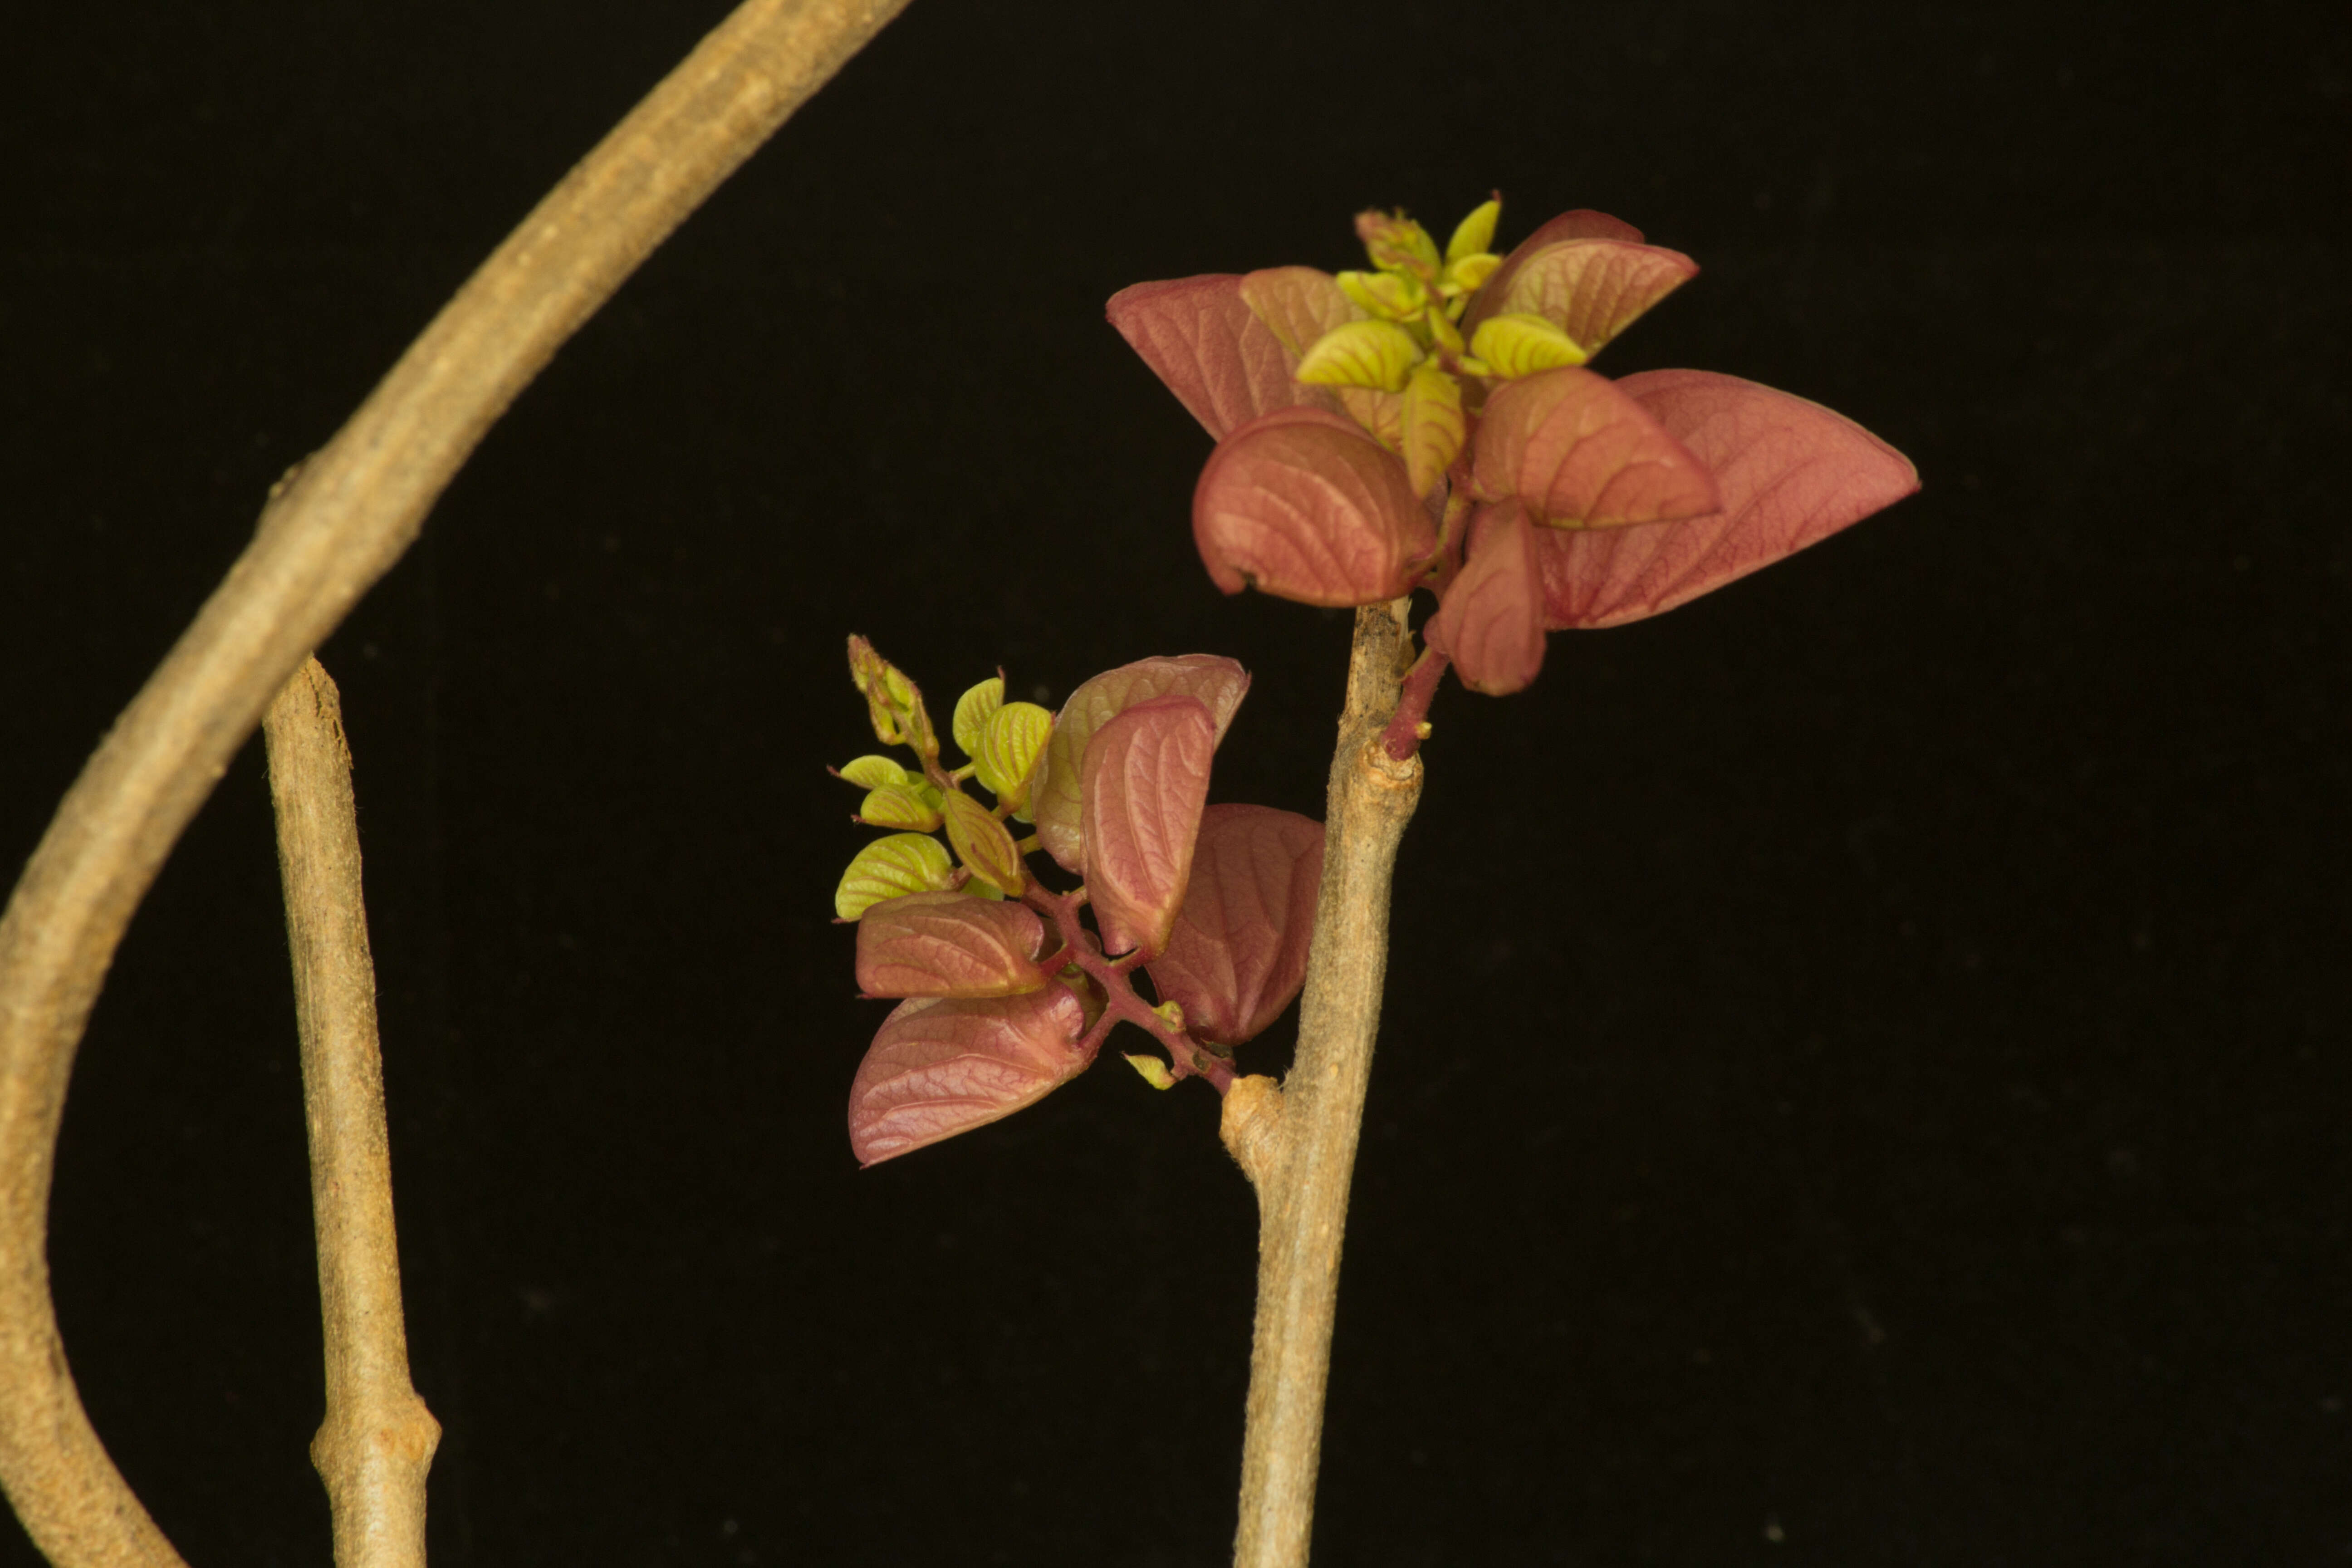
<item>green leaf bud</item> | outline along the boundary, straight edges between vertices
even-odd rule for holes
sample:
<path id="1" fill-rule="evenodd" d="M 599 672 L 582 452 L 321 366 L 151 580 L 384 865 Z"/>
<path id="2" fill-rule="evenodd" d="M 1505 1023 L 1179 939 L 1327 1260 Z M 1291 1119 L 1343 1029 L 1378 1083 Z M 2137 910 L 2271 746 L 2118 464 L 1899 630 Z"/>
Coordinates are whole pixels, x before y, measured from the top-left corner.
<path id="1" fill-rule="evenodd" d="M 1590 355 L 1560 328 L 1542 316 L 1528 313 L 1509 313 L 1490 318 L 1479 325 L 1471 342 L 1471 353 L 1500 378 L 1513 379 L 1552 368 L 1582 365 Z"/>
<path id="2" fill-rule="evenodd" d="M 978 758 L 980 752 L 982 732 L 990 717 L 1002 706 L 1003 699 L 1003 682 L 1001 677 L 992 677 L 966 690 L 959 700 L 954 712 L 951 728 L 955 742 L 967 757 Z"/>
<path id="3" fill-rule="evenodd" d="M 877 840 L 857 852 L 836 889 L 835 902 L 837 916 L 845 921 L 858 920 L 874 904 L 911 893 L 949 889 L 952 882 L 953 868 L 945 848 L 933 837 L 907 831 Z"/>
<path id="4" fill-rule="evenodd" d="M 885 785 L 870 791 L 860 806 L 859 816 L 866 825 L 923 833 L 933 832 L 942 825 L 942 812 L 923 799 L 919 791 L 904 785 Z"/>
<path id="5" fill-rule="evenodd" d="M 1054 721 L 1052 713 L 1038 705 L 1018 701 L 1002 706 L 989 717 L 973 752 L 980 782 L 1001 801 L 1011 801 L 1016 810 L 1026 804 L 1032 774 L 1050 738 Z"/>
<path id="6" fill-rule="evenodd" d="M 1402 211 L 1385 214 L 1370 209 L 1357 216 L 1354 225 L 1374 267 L 1382 270 L 1412 272 L 1426 279 L 1434 279 L 1442 261 L 1433 240 L 1419 224 L 1406 217 Z"/>
<path id="7" fill-rule="evenodd" d="M 1295 375 L 1302 384 L 1357 387 L 1390 392 L 1401 392 L 1412 367 L 1424 356 L 1422 347 L 1405 329 L 1388 321 L 1371 320 L 1347 323 L 1325 334 L 1306 353 Z"/>
<path id="8" fill-rule="evenodd" d="M 1005 894 L 1019 894 L 1026 885 L 1023 859 L 1009 832 L 990 810 L 959 791 L 948 794 L 943 801 L 946 829 L 957 856 L 978 881 L 988 882 Z"/>
<path id="9" fill-rule="evenodd" d="M 869 703 L 869 716 L 877 739 L 887 744 L 902 744 L 907 742 L 886 689 L 884 672 L 888 667 L 865 637 L 852 635 L 848 640 L 848 661 L 853 682 Z"/>
<path id="10" fill-rule="evenodd" d="M 927 760 L 936 760 L 940 745 L 918 689 L 900 670 L 881 658 L 867 639 L 854 635 L 848 638 L 848 660 L 853 679 L 868 701 L 869 712 L 877 738 L 886 743 L 909 745 Z"/>

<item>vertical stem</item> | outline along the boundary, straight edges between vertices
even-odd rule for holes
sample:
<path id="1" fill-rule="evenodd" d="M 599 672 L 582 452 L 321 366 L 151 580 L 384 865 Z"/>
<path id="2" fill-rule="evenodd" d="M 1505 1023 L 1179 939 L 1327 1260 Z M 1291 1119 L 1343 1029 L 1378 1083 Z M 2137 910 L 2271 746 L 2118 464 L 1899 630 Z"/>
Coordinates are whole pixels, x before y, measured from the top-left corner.
<path id="1" fill-rule="evenodd" d="M 1409 600 L 1359 609 L 1347 700 L 1329 778 L 1325 863 L 1294 1068 L 1279 1089 L 1263 1076 L 1239 1080 L 1224 1102 L 1223 1138 L 1257 1187 L 1261 1215 L 1258 1294 L 1234 1562 L 1237 1568 L 1298 1568 L 1307 1562 L 1346 1209 L 1378 1024 L 1386 957 L 1390 887 L 1396 849 L 1421 793 L 1421 761 L 1391 759 L 1381 741 L 1397 703 Z"/>
<path id="2" fill-rule="evenodd" d="M 113 728 L 61 803 L 0 918 L 0 1483 L 36 1544 L 59 1568 L 173 1568 L 181 1562 L 106 1454 L 73 1388 L 49 1291 L 45 1229 L 56 1143 L 73 1055 L 117 943 L 167 853 L 285 679 L 415 538 L 427 510 L 482 436 L 554 352 L 687 215 L 894 15 L 907 0 L 745 0 L 517 228 L 435 320 L 341 431 L 272 499 L 256 539 Z"/>
<path id="3" fill-rule="evenodd" d="M 411 1384 L 406 1352 L 375 1006 L 375 984 L 367 933 L 350 763 L 335 684 L 311 658 L 272 701 L 264 720 L 289 935 L 309 1136 L 325 1348 L 326 1415 L 310 1450 L 330 1494 L 337 1568 L 424 1568 L 426 1477 L 441 1430 Z"/>

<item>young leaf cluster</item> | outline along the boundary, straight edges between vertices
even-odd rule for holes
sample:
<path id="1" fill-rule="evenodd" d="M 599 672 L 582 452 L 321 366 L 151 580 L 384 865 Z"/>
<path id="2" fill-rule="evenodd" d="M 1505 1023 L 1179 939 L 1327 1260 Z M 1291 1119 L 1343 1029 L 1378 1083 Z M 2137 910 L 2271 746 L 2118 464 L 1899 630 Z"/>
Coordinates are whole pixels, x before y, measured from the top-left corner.
<path id="1" fill-rule="evenodd" d="M 1197 1075 L 1223 1090 L 1234 1081 L 1233 1050 L 1271 1025 L 1302 984 L 1322 863 L 1322 826 L 1305 816 L 1255 805 L 1206 804 L 1213 754 L 1250 683 L 1238 663 L 1204 654 L 1143 659 L 1084 682 L 1057 712 L 1004 699 L 1002 675 L 974 685 L 957 701 L 949 732 L 967 761 L 951 769 L 919 688 L 861 637 L 850 638 L 849 665 L 879 741 L 912 752 L 912 766 L 881 753 L 858 757 L 836 773 L 866 792 L 856 820 L 893 831 L 858 851 L 835 890 L 836 915 L 857 924 L 856 974 L 866 995 L 901 999 L 877 1035 L 853 1082 L 849 1119 L 853 1152 L 867 1165 L 1002 1117 L 1036 1100 L 1093 1062 L 1108 1030 L 1123 1020 L 1147 1029 L 1167 1054 L 1126 1058 L 1156 1088 Z M 1031 862 L 1039 855 L 1082 881 L 1056 892 Z M 1159 998 L 1148 1002 L 1134 988 L 1140 972 Z"/>
<path id="2" fill-rule="evenodd" d="M 1811 544 L 1917 489 L 1916 472 L 1902 455 L 1850 420 L 1801 398 L 1717 373 L 1669 369 L 1609 381 L 1586 364 L 1640 316 L 1697 272 L 1696 264 L 1610 216 L 1581 209 L 1552 218 L 1504 257 L 1491 251 L 1500 198 L 1475 208 L 1444 247 L 1402 213 L 1366 212 L 1356 222 L 1371 269 L 1331 275 L 1300 266 L 1135 285 L 1109 300 L 1108 319 L 1218 442 L 1200 479 L 1192 509 L 1195 542 L 1215 584 L 1327 606 L 1370 605 L 1426 587 L 1438 601 L 1390 749 L 1402 758 L 1418 742 L 1429 698 L 1449 664 L 1473 689 L 1497 695 L 1521 689 L 1539 672 L 1549 631 L 1611 626 L 1660 613 Z"/>

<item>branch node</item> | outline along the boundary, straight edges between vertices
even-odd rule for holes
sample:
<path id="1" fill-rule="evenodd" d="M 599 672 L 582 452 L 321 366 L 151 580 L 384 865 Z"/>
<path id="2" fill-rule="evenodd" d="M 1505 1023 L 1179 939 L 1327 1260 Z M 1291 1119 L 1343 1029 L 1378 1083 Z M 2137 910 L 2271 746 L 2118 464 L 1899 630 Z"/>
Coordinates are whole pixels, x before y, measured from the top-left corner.
<path id="1" fill-rule="evenodd" d="M 1284 1092 L 1276 1079 L 1264 1075 L 1252 1075 L 1236 1079 L 1223 1100 L 1220 1131 L 1224 1145 L 1264 1200 L 1271 1184 L 1280 1152 Z"/>

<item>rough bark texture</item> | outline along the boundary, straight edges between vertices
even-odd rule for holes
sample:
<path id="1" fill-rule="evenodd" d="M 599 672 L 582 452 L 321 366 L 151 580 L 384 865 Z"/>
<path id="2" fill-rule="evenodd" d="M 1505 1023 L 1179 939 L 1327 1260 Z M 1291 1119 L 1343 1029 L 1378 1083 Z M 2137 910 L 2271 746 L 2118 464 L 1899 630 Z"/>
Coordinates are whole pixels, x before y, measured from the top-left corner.
<path id="1" fill-rule="evenodd" d="M 372 963 L 349 756 L 335 685 L 314 658 L 307 661 L 272 703 L 264 720 L 288 921 L 305 1096 L 324 1334 L 326 1414 L 310 1451 L 331 1497 L 336 1568 L 423 1568 L 427 1473 L 441 1430 L 411 1384 L 406 1351 Z"/>
<path id="2" fill-rule="evenodd" d="M 1279 1089 L 1265 1077 L 1242 1079 L 1225 1100 L 1224 1141 L 1257 1188 L 1261 1216 L 1258 1293 L 1235 1556 L 1236 1568 L 1298 1568 L 1307 1562 L 1346 1209 L 1379 1018 L 1387 951 L 1390 887 L 1396 848 L 1420 795 L 1420 758 L 1391 759 L 1381 742 L 1398 700 L 1408 600 L 1359 609 L 1347 700 L 1329 780 L 1325 864 L 1294 1067 Z"/>
<path id="3" fill-rule="evenodd" d="M 181 1561 L 117 1471 L 88 1420 L 68 1370 L 48 1289 L 45 1227 L 56 1141 L 73 1053 L 123 930 L 170 848 L 279 688 L 415 537 L 428 509 L 489 426 L 565 340 L 703 198 L 902 6 L 906 0 L 746 0 L 531 213 L 442 311 L 336 437 L 278 487 L 250 546 L 98 749 L 31 858 L 0 924 L 0 1481 L 37 1544 L 58 1565 L 164 1565 Z"/>

